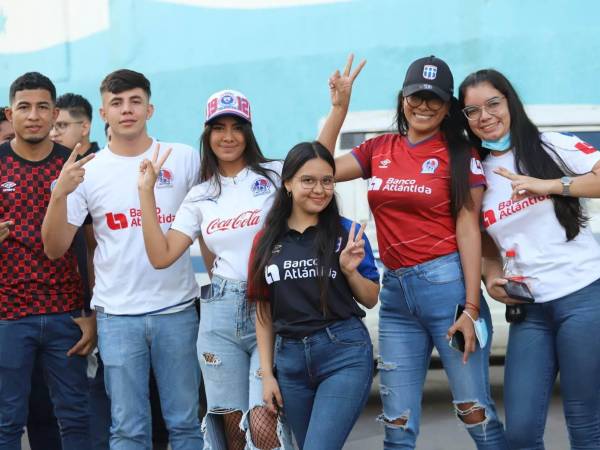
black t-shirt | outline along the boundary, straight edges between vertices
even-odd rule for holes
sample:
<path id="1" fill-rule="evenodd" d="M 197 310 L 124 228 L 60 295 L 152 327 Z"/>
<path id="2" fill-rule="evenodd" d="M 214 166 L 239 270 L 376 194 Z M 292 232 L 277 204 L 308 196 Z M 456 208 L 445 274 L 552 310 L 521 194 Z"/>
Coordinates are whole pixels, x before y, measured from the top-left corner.
<path id="1" fill-rule="evenodd" d="M 335 249 L 336 257 L 330 271 L 327 296 L 327 316 L 323 313 L 320 301 L 320 287 L 317 275 L 318 268 L 317 253 L 314 243 L 317 233 L 317 227 L 309 227 L 302 234 L 295 230 L 288 229 L 282 239 L 274 245 L 271 258 L 264 273 L 268 286 L 268 295 L 270 300 L 274 332 L 284 337 L 299 338 L 307 336 L 330 325 L 335 321 L 348 319 L 353 316 L 364 317 L 365 313 L 355 301 L 349 285 L 339 266 L 339 254 L 347 242 L 347 232 L 350 228 L 352 222 L 342 217 L 341 222 L 346 232 L 343 236 L 337 237 Z M 365 256 L 357 270 L 366 278 L 379 283 L 379 274 L 375 265 L 373 254 L 369 243 L 365 236 Z"/>

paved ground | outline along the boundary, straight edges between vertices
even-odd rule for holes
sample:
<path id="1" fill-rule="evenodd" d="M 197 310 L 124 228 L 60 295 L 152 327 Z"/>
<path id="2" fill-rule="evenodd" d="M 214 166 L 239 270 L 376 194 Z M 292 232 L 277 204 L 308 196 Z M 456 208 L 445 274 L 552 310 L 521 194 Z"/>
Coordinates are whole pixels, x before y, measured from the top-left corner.
<path id="1" fill-rule="evenodd" d="M 430 370 L 425 388 L 423 414 L 417 449 L 422 450 L 466 450 L 475 448 L 468 434 L 453 415 L 448 385 L 442 370 Z M 377 390 L 377 378 L 371 397 L 365 410 L 352 432 L 344 450 L 377 450 L 382 448 L 383 434 L 383 426 L 375 421 L 375 417 L 380 414 L 381 408 Z M 569 448 L 560 399 L 557 391 L 553 397 L 548 417 L 545 436 L 546 442 L 546 450 L 565 450 Z M 492 392 L 497 404 L 500 416 L 504 417 L 504 409 L 501 401 L 502 395 L 502 367 L 492 367 L 491 372 Z M 23 443 L 23 450 L 30 450 L 25 437 Z"/>
<path id="2" fill-rule="evenodd" d="M 423 414 L 421 424 L 421 431 L 417 444 L 417 450 L 460 450 L 475 449 L 474 445 L 468 434 L 452 413 L 451 398 L 445 375 L 442 370 L 430 370 L 425 388 Z M 383 426 L 374 420 L 381 412 L 380 402 L 374 385 L 374 391 L 364 412 L 352 432 L 344 450 L 376 450 L 382 448 L 383 434 Z M 546 450 L 565 450 L 569 448 L 567 434 L 562 413 L 562 407 L 559 395 L 555 393 L 553 397 L 547 422 L 545 436 Z M 497 404 L 500 416 L 504 418 L 504 409 L 501 401 L 502 395 L 502 367 L 493 367 L 491 371 L 492 393 Z"/>

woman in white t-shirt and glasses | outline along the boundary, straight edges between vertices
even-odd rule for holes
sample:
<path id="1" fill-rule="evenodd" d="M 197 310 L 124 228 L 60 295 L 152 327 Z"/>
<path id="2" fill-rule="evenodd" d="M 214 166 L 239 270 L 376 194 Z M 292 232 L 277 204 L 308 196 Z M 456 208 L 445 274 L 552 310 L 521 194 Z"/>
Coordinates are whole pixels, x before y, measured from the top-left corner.
<path id="1" fill-rule="evenodd" d="M 468 76 L 460 86 L 460 101 L 470 126 L 469 135 L 480 150 L 488 188 L 483 199 L 483 274 L 489 294 L 498 301 L 508 304 L 513 303 L 505 291 L 501 255 L 516 247 L 516 261 L 522 275 L 528 282 L 536 303 L 524 305 L 525 316 L 521 322 L 511 324 L 506 359 L 504 389 L 507 437 L 513 449 L 544 449 L 543 436 L 546 416 L 554 382 L 559 371 L 565 415 L 572 449 L 600 449 L 600 353 L 597 348 L 600 336 L 600 248 L 586 224 L 585 212 L 580 201 L 582 197 L 600 197 L 600 152 L 574 136 L 557 133 L 541 133 L 526 115 L 523 105 L 509 81 L 499 72 L 489 69 L 476 72 Z"/>
<path id="2" fill-rule="evenodd" d="M 198 345 L 201 367 L 207 394 L 208 412 L 204 422 L 205 440 L 211 449 L 224 450 L 290 448 L 287 435 L 275 416 L 263 407 L 261 377 L 255 330 L 255 312 L 246 299 L 246 285 L 248 262 L 254 235 L 261 229 L 280 183 L 281 161 L 269 161 L 263 156 L 252 130 L 249 102 L 243 94 L 230 90 L 214 93 L 207 102 L 205 127 L 201 140 L 202 153 L 200 183 L 192 188 L 184 200 L 169 231 L 163 236 L 156 217 L 153 190 L 157 179 L 163 176 L 161 168 L 170 151 L 156 152 L 153 161 L 144 160 L 140 169 L 140 193 L 144 238 L 149 259 L 155 268 L 167 267 L 189 248 L 196 238 L 200 240 L 203 258 L 211 276 L 211 293 L 201 300 L 201 318 Z"/>

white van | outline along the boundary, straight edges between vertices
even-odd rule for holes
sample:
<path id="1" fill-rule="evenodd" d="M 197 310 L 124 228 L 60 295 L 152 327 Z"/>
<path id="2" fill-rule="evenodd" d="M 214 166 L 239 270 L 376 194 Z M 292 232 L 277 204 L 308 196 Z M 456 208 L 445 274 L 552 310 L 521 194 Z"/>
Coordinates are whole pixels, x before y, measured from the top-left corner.
<path id="1" fill-rule="evenodd" d="M 531 105 L 525 108 L 529 116 L 541 131 L 549 131 L 572 132 L 598 149 L 600 149 L 600 105 Z M 357 145 L 368 139 L 387 132 L 396 132 L 395 111 L 391 110 L 349 112 L 336 144 L 336 157 L 349 152 Z M 348 218 L 367 223 L 366 233 L 374 249 L 376 257 L 378 256 L 374 222 L 367 201 L 367 181 L 360 179 L 336 184 L 336 191 L 342 214 Z M 504 317 L 505 305 L 491 299 L 486 295 L 491 310 L 494 329 L 494 335 L 492 343 L 492 356 L 498 361 L 505 355 L 508 334 L 508 325 Z M 374 355 L 378 355 L 378 306 L 367 312 L 366 323 L 371 335 L 375 349 Z M 591 228 L 600 234 L 600 200 L 588 201 L 589 212 L 592 217 Z M 322 118 L 320 126 L 325 122 Z"/>

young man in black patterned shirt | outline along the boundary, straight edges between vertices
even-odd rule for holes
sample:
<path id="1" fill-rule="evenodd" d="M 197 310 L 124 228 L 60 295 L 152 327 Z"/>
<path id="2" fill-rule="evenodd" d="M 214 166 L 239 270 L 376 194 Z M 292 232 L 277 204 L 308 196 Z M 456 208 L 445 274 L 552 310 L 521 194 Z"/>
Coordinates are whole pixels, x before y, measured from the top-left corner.
<path id="1" fill-rule="evenodd" d="M 47 77 L 35 72 L 29 72 L 16 79 L 10 87 L 10 106 L 5 113 L 15 129 L 15 138 L 0 146 L 0 222 L 7 224 L 0 235 L 0 377 L 0 449 L 19 449 L 27 414 L 31 375 L 35 360 L 39 357 L 47 378 L 55 411 L 60 424 L 63 450 L 85 450 L 90 449 L 86 367 L 86 355 L 95 345 L 95 317 L 82 314 L 83 304 L 82 283 L 74 253 L 70 250 L 61 258 L 51 261 L 44 254 L 41 237 L 41 226 L 53 186 L 64 163 L 69 158 L 69 150 L 49 140 L 49 132 L 59 112 L 55 107 L 56 93 L 54 85 Z M 88 162 L 86 157 L 77 164 Z"/>

